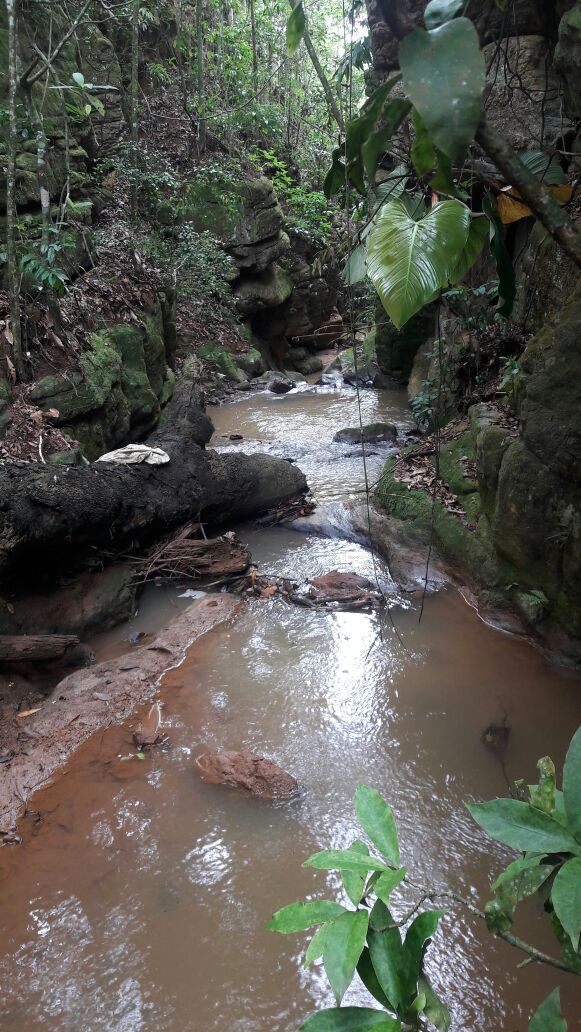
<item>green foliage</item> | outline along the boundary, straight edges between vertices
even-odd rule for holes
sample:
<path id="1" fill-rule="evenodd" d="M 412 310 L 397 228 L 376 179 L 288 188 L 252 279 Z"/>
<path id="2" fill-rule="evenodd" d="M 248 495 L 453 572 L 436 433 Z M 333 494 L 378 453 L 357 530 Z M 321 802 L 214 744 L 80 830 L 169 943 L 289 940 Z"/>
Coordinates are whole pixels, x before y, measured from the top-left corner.
<path id="1" fill-rule="evenodd" d="M 303 37 L 306 27 L 306 21 L 304 8 L 302 0 L 299 0 L 288 19 L 286 30 L 286 38 L 288 55 L 292 57 L 298 48 Z"/>
<path id="2" fill-rule="evenodd" d="M 464 903 L 460 896 L 421 887 L 419 901 L 398 921 L 392 912 L 391 896 L 406 877 L 406 869 L 400 867 L 398 835 L 391 808 L 376 790 L 360 783 L 355 794 L 355 812 L 359 823 L 380 856 L 373 855 L 367 842 L 357 838 L 348 848 L 323 850 L 310 857 L 302 866 L 340 872 L 345 896 L 354 909 L 326 900 L 290 904 L 275 913 L 268 927 L 284 934 L 318 926 L 306 951 L 305 966 L 321 958 L 338 1005 L 311 1015 L 300 1029 L 317 1032 L 333 1032 L 382 1029 L 397 1032 L 424 1029 L 426 1019 L 439 1032 L 450 1032 L 451 1014 L 434 991 L 423 968 L 426 952 L 445 912 L 441 909 L 424 909 L 426 902 L 442 898 Z M 495 898 L 487 904 L 485 917 L 489 930 L 515 943 L 537 961 L 543 958 L 534 948 L 508 934 L 519 901 L 539 892 L 562 947 L 563 960 L 572 972 L 581 972 L 579 945 L 581 931 L 581 726 L 570 744 L 564 767 L 563 792 L 556 789 L 554 765 L 548 756 L 539 760 L 539 783 L 529 789 L 530 800 L 498 799 L 489 803 L 467 804 L 471 815 L 492 838 L 520 850 L 523 855 L 502 871 L 492 886 Z M 555 989 L 541 1004 L 530 1020 L 529 1032 L 567 1032 L 567 1024 L 561 1014 L 559 989 Z M 356 973 L 382 1010 L 339 1006 Z"/>
<path id="3" fill-rule="evenodd" d="M 466 246 L 470 227 L 470 211 L 458 201 L 450 200 L 439 203 L 420 219 L 413 219 L 402 199 L 391 201 L 383 208 L 376 220 L 368 242 L 368 272 L 386 311 L 399 329 L 449 282 L 460 255 Z"/>
<path id="4" fill-rule="evenodd" d="M 466 4 L 466 0 L 430 0 L 424 12 L 424 21 L 428 30 L 436 29 L 462 13 Z"/>
<path id="5" fill-rule="evenodd" d="M 453 161 L 460 161 L 473 138 L 481 116 L 483 91 L 485 83 L 485 66 L 476 31 L 472 23 L 466 18 L 458 18 L 430 31 L 416 29 L 403 39 L 399 49 L 400 65 L 407 95 L 421 116 L 435 146 Z"/>

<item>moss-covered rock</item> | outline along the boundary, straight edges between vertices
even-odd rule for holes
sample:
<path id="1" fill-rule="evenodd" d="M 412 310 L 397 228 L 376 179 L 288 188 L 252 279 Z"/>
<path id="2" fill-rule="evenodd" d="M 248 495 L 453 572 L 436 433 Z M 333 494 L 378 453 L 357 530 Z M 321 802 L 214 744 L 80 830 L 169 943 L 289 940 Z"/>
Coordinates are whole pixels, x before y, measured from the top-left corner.
<path id="1" fill-rule="evenodd" d="M 375 339 L 378 364 L 381 372 L 394 378 L 403 384 L 407 384 L 413 367 L 415 357 L 419 349 L 427 342 L 432 343 L 436 334 L 436 317 L 433 308 L 429 306 L 423 309 L 409 320 L 399 331 L 387 316 L 382 306 L 378 304 L 376 318 L 376 334 Z"/>
<path id="2" fill-rule="evenodd" d="M 209 342 L 198 349 L 198 356 L 230 379 L 236 381 L 238 377 L 239 370 L 232 354 L 226 349 L 220 347 L 214 343 Z"/>

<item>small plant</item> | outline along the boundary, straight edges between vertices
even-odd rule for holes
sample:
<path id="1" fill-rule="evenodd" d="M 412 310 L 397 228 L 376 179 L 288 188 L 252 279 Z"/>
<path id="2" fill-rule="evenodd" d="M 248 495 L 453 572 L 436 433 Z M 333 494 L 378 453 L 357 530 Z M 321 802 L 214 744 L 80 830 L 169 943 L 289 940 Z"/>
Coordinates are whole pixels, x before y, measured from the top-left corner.
<path id="1" fill-rule="evenodd" d="M 20 260 L 20 268 L 23 275 L 29 279 L 33 285 L 40 289 L 47 287 L 57 293 L 62 293 L 69 279 L 68 275 L 58 262 L 66 251 L 74 247 L 74 243 L 68 234 L 62 233 L 59 227 L 51 226 L 48 230 L 48 240 L 37 243 L 32 250 L 23 254 Z"/>
<path id="2" fill-rule="evenodd" d="M 562 791 L 556 788 L 554 765 L 548 756 L 539 761 L 539 784 L 528 789 L 528 799 L 498 799 L 485 803 L 466 804 L 473 818 L 494 840 L 521 852 L 521 857 L 509 865 L 492 885 L 494 896 L 483 913 L 460 896 L 417 885 L 400 862 L 398 835 L 392 809 L 377 791 L 361 783 L 355 794 L 355 815 L 369 842 L 356 838 L 347 849 L 326 849 L 312 855 L 302 866 L 324 871 L 339 870 L 347 903 L 330 900 L 313 900 L 291 904 L 274 913 L 268 928 L 285 935 L 317 927 L 305 954 L 305 967 L 321 958 L 337 1004 L 313 1015 L 300 1027 L 308 1032 L 400 1032 L 425 1028 L 426 1021 L 440 1032 L 448 1032 L 451 1026 L 450 1012 L 433 990 L 424 968 L 425 955 L 445 910 L 425 907 L 429 903 L 459 903 L 486 922 L 488 929 L 526 954 L 528 961 L 543 963 L 580 975 L 581 969 L 581 726 L 571 741 L 564 766 Z M 543 953 L 509 932 L 519 901 L 539 892 L 562 952 L 560 960 Z M 555 990 L 543 1001 L 529 1024 L 529 1032 L 566 1032 L 567 1026 L 560 1012 L 559 989 Z M 371 996 L 382 1007 L 341 1007 L 342 1000 L 356 973 Z M 392 895 L 403 885 L 416 891 L 417 901 L 398 919 L 392 910 Z"/>
<path id="3" fill-rule="evenodd" d="M 501 371 L 501 377 L 499 385 L 499 390 L 507 395 L 511 400 L 515 401 L 517 395 L 518 387 L 519 367 L 517 361 L 513 358 L 509 358 Z"/>

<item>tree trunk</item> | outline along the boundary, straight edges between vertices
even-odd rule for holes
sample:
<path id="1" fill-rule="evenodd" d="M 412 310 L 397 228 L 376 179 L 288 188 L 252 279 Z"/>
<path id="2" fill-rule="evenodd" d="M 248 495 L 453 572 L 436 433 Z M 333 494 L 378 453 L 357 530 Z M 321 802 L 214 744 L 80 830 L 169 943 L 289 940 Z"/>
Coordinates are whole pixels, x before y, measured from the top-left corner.
<path id="1" fill-rule="evenodd" d="M 135 223 L 137 219 L 138 207 L 138 186 L 137 175 L 139 132 L 139 84 L 138 80 L 139 64 L 139 0 L 134 0 L 132 13 L 131 32 L 131 71 L 130 94 L 131 124 L 131 148 L 132 178 L 130 194 L 130 211 L 131 221 Z"/>
<path id="2" fill-rule="evenodd" d="M 252 61 L 252 69 L 253 89 L 255 98 L 258 99 L 258 68 L 257 51 L 256 28 L 255 4 L 254 0 L 249 0 L 251 27 Z"/>
<path id="3" fill-rule="evenodd" d="M 0 466 L 0 572 L 3 578 L 16 580 L 20 591 L 25 583 L 62 577 L 65 570 L 73 570 L 89 555 L 95 556 L 100 549 L 106 556 L 146 546 L 172 529 L 196 518 L 218 526 L 256 516 L 306 491 L 305 475 L 291 463 L 266 455 L 218 454 L 203 447 L 213 430 L 211 422 L 199 408 L 196 391 L 191 384 L 182 382 L 176 391 L 166 425 L 150 434 L 149 443 L 166 451 L 170 460 L 166 465 L 117 465 L 100 461 L 80 467 L 60 467 L 36 464 L 13 464 Z"/>
<path id="4" fill-rule="evenodd" d="M 15 0 L 5 0 L 8 20 L 8 70 L 9 132 L 8 136 L 6 204 L 7 211 L 6 238 L 8 285 L 10 300 L 10 328 L 12 336 L 12 353 L 16 375 L 21 382 L 25 379 L 25 369 L 23 360 L 20 311 L 20 281 L 16 242 L 17 211 L 16 206 L 16 159 L 18 143 L 17 112 L 17 92 L 18 80 L 17 57 L 17 31 Z"/>
<path id="5" fill-rule="evenodd" d="M 324 92 L 330 112 L 335 120 L 341 132 L 345 132 L 345 125 L 343 117 L 331 87 L 312 42 L 310 35 L 306 27 L 303 36 L 303 41 L 308 54 Z M 289 0 L 290 6 L 294 9 L 295 4 L 294 0 Z"/>
<path id="6" fill-rule="evenodd" d="M 20 662 L 43 661 L 53 659 L 62 658 L 69 649 L 80 644 L 80 639 L 75 635 L 52 635 L 0 635 L 0 662 Z"/>
<path id="7" fill-rule="evenodd" d="M 196 0 L 196 21 L 197 43 L 197 85 L 199 116 L 199 155 L 204 154 L 206 149 L 206 119 L 205 110 L 204 65 L 204 32 L 203 9 L 203 0 Z"/>

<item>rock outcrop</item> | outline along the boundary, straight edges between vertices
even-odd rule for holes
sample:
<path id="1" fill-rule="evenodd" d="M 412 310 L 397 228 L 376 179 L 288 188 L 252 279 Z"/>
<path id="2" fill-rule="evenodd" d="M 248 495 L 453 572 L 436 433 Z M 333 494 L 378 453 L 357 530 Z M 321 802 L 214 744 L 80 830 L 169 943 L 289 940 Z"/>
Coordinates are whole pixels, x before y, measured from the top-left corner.
<path id="1" fill-rule="evenodd" d="M 290 798 L 298 792 L 298 784 L 296 779 L 279 767 L 274 761 L 247 750 L 235 751 L 223 751 L 203 754 L 196 759 L 196 767 L 203 780 L 213 784 L 224 784 L 238 789 L 262 799 Z"/>

